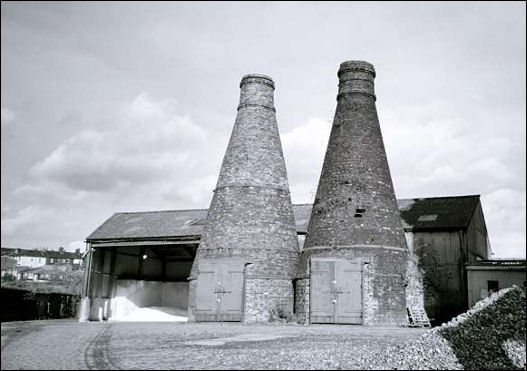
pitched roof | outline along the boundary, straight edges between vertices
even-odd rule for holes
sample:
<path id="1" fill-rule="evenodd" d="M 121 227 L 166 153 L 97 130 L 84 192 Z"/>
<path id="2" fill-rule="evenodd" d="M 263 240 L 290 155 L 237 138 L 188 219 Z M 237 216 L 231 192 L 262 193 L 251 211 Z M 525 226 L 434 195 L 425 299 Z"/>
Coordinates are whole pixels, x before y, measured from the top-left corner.
<path id="1" fill-rule="evenodd" d="M 405 230 L 422 230 L 463 228 L 468 227 L 475 209 L 479 201 L 479 195 L 471 195 L 467 196 L 442 197 L 430 198 L 406 199 L 397 200 L 399 207 Z"/>
<path id="2" fill-rule="evenodd" d="M 201 233 L 208 209 L 193 209 L 191 210 L 176 210 L 144 212 L 134 212 L 116 213 L 107 220 L 90 235 L 87 239 L 88 242 L 93 240 L 126 239 L 135 239 L 173 237 L 199 237 Z M 311 204 L 301 204 L 293 206 L 298 233 L 306 233 L 312 206 Z"/>
<path id="3" fill-rule="evenodd" d="M 201 233 L 208 209 L 194 209 L 192 210 L 180 210 L 115 213 L 92 233 L 87 238 L 88 242 L 103 240 L 136 239 L 140 240 L 158 238 L 185 237 L 198 239 Z M 468 226 L 474 208 L 480 196 L 462 196 L 454 197 L 411 199 L 397 200 L 403 219 L 403 223 L 406 229 L 462 228 Z M 311 212 L 312 204 L 299 204 L 293 206 L 298 234 L 306 234 Z"/>

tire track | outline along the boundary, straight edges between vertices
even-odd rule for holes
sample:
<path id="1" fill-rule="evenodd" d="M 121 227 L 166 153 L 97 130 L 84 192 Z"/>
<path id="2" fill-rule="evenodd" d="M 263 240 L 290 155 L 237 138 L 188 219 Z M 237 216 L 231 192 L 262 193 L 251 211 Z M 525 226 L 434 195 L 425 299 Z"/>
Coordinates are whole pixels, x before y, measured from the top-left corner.
<path id="1" fill-rule="evenodd" d="M 116 370 L 120 369 L 112 359 L 110 350 L 111 330 L 111 324 L 103 323 L 100 331 L 90 341 L 84 353 L 84 363 L 87 369 L 96 370 Z"/>

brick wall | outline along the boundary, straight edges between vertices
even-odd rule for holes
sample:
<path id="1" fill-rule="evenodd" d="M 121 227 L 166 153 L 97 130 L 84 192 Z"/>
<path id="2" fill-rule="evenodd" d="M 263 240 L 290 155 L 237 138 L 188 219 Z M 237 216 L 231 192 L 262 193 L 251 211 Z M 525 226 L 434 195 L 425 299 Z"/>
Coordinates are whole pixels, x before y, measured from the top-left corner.
<path id="1" fill-rule="evenodd" d="M 267 322 L 270 317 L 269 311 L 273 309 L 283 309 L 291 313 L 293 312 L 293 285 L 291 279 L 278 280 L 280 279 L 246 279 L 245 284 L 244 322 Z"/>
<path id="2" fill-rule="evenodd" d="M 299 322 L 305 324 L 309 324 L 309 309 L 310 301 L 309 303 L 310 288 L 309 279 L 297 279 L 295 286 L 295 309 L 294 311 Z"/>

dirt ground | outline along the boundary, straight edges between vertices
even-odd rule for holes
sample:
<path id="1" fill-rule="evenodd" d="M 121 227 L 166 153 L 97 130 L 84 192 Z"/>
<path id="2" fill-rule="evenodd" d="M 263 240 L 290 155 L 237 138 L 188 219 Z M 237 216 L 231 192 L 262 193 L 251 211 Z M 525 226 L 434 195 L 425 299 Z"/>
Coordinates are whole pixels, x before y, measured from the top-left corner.
<path id="1" fill-rule="evenodd" d="M 242 325 L 238 323 L 96 323 L 80 323 L 73 321 L 56 320 L 1 323 L 1 369 L 372 369 L 393 368 L 384 351 L 394 345 L 419 337 L 426 330 L 411 328 L 387 328 L 337 325 Z"/>

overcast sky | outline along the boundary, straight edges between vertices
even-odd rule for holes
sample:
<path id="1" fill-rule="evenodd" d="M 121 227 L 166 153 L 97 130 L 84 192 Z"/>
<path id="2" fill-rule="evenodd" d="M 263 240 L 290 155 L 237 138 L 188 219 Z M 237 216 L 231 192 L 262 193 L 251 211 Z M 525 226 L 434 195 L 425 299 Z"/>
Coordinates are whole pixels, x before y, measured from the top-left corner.
<path id="1" fill-rule="evenodd" d="M 338 66 L 342 61 L 356 59 L 370 61 L 376 68 L 377 107 L 397 198 L 410 198 L 480 194 L 494 257 L 525 257 L 526 187 L 526 105 L 525 2 L 437 3 L 286 3 L 135 3 L 13 3 L 1 1 L 1 235 L 2 247 L 83 247 L 82 241 L 114 212 L 208 207 L 236 114 L 241 76 L 248 73 L 264 73 L 276 82 L 275 105 L 294 204 L 313 202 L 336 102 Z"/>

